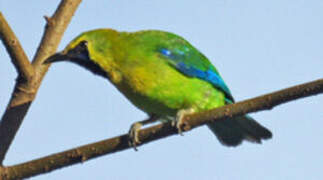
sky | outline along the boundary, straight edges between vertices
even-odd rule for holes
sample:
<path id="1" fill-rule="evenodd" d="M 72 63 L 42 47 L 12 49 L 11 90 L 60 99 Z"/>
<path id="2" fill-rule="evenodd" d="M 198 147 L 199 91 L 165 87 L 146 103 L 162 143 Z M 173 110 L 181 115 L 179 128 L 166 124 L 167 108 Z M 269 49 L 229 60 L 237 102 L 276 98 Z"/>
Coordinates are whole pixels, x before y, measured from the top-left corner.
<path id="1" fill-rule="evenodd" d="M 184 0 L 147 1 L 143 0 L 98 0 L 94 1 L 84 0 L 77 11 L 62 40 L 58 50 L 63 49 L 66 44 L 81 32 L 97 28 L 111 28 L 121 31 L 131 31 L 156 29 L 173 32 L 185 38 L 210 59 L 220 72 L 237 101 L 243 100 L 323 77 L 323 11 L 323 0 L 273 0 L 269 1 L 249 0 L 240 1 L 226 0 L 206 0 L 202 1 Z M 205 126 L 185 133 L 184 136 L 174 136 L 141 146 L 137 153 L 132 149 L 109 155 L 34 177 L 35 180 L 74 179 L 137 179 L 144 180 L 185 179 L 250 180 L 257 179 L 270 180 L 291 179 L 298 180 L 305 179 L 314 180 L 323 178 L 323 130 L 323 94 L 280 105 L 269 111 L 261 111 L 250 115 L 273 132 L 273 138 L 260 145 L 247 143 L 235 148 L 223 147 Z M 132 123 L 147 118 L 146 114 L 135 107 L 105 79 L 95 76 L 82 68 L 70 63 L 59 63 L 52 66 L 47 74 L 31 107 L 5 159 L 5 165 L 12 165 L 126 133 Z M 45 24 L 44 15 L 51 16 L 60 2 L 56 0 L 46 1 L 36 0 L 32 1 L 0 0 L 0 9 L 19 39 L 29 58 L 32 59 L 43 33 Z M 0 49 L 0 115 L 4 112 L 14 85 L 17 74 L 2 43 Z"/>

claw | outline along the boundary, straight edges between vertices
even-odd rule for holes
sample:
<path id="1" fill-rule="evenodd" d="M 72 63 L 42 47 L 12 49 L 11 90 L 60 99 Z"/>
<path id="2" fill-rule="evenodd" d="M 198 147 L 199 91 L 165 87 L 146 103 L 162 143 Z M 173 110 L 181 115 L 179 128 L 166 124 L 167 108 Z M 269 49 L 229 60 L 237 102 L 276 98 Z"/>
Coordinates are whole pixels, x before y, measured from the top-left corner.
<path id="1" fill-rule="evenodd" d="M 129 140 L 128 142 L 129 146 L 132 146 L 136 152 L 138 150 L 136 145 L 141 143 L 138 136 L 138 133 L 142 126 L 142 123 L 140 122 L 136 122 L 132 124 L 128 134 L 129 136 Z"/>
<path id="2" fill-rule="evenodd" d="M 182 128 L 184 123 L 183 121 L 183 117 L 186 115 L 191 114 L 195 112 L 194 109 L 190 108 L 191 109 L 183 109 L 178 111 L 176 117 L 175 121 L 172 122 L 172 125 L 174 128 L 175 126 L 178 131 L 178 135 L 179 133 L 182 137 L 183 136 L 183 132 Z"/>

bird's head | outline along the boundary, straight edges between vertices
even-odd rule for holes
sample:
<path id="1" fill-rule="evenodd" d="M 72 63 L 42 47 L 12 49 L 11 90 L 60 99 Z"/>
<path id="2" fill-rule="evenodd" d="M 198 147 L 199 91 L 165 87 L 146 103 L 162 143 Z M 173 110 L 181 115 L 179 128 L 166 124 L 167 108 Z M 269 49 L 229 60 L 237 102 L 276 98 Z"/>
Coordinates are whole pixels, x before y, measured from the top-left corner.
<path id="1" fill-rule="evenodd" d="M 89 70 L 98 75 L 107 76 L 107 73 L 104 66 L 109 66 L 109 61 L 113 61 L 113 54 L 111 48 L 113 43 L 118 37 L 118 32 L 114 30 L 110 29 L 100 29 L 98 30 L 90 31 L 83 33 L 70 42 L 64 49 L 64 50 L 56 53 L 48 58 L 44 63 L 48 63 L 61 62 L 63 61 L 75 63 Z"/>

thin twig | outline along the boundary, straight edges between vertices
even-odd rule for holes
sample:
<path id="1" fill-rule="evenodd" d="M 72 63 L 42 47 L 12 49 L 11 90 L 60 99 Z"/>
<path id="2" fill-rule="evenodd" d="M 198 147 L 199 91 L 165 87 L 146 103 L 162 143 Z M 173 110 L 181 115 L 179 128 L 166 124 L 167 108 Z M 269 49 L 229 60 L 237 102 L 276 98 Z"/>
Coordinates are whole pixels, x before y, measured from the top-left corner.
<path id="1" fill-rule="evenodd" d="M 34 67 L 34 73 L 31 79 L 27 81 L 17 81 L 9 103 L 0 123 L 0 163 L 1 165 L 9 148 L 33 100 L 34 100 L 41 82 L 47 71 L 49 65 L 42 65 L 42 62 L 48 57 L 55 52 L 58 46 L 64 32 L 79 4 L 82 0 L 62 0 L 59 6 L 52 17 L 48 18 L 48 22 L 45 29 L 45 32 L 42 39 L 35 56 L 32 62 L 32 66 Z M 4 41 L 7 47 L 6 41 Z"/>
<path id="2" fill-rule="evenodd" d="M 25 178 L 41 174 L 47 173 L 54 170 L 74 164 L 86 161 L 100 156 L 117 152 L 130 148 L 128 144 L 128 135 L 125 134 L 120 136 L 94 143 L 86 145 L 59 153 L 13 166 L 5 167 L 0 170 L 0 178 L 13 179 L 18 179 Z M 184 132 L 204 124 L 212 122 L 242 115 L 248 113 L 263 110 L 267 110 L 271 109 L 275 106 L 301 98 L 323 93 L 323 78 L 315 81 L 285 89 L 272 93 L 233 104 L 225 106 L 204 112 L 185 116 L 185 123 Z M 172 135 L 177 134 L 177 129 L 172 126 L 170 122 L 169 123 L 161 124 L 139 131 L 139 138 L 142 144 L 140 145 Z"/>
<path id="3" fill-rule="evenodd" d="M 7 51 L 8 52 L 15 67 L 18 73 L 23 80 L 27 81 L 31 79 L 34 73 L 33 72 L 33 68 L 26 55 L 19 41 L 12 30 L 4 17 L 0 11 L 0 38 L 5 46 Z"/>

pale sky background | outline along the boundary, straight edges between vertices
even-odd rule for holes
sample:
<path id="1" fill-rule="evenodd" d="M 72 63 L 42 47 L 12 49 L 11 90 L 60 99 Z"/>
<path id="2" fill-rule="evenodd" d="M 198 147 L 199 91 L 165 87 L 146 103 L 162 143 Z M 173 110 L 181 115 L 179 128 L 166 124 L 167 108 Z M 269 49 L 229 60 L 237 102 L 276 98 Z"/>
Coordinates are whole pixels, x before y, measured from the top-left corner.
<path id="1" fill-rule="evenodd" d="M 63 38 L 59 50 L 80 33 L 87 30 L 106 27 L 124 31 L 132 31 L 148 29 L 158 29 L 173 32 L 182 36 L 188 40 L 211 60 L 221 73 L 237 101 L 246 99 L 323 77 L 323 0 L 273 0 L 269 1 L 259 0 L 206 0 L 202 1 L 184 0 L 127 0 L 95 0 L 84 0 L 77 11 Z M 235 149 L 222 146 L 206 127 L 195 129 L 182 136 L 174 136 L 139 147 L 138 153 L 131 149 L 58 170 L 33 178 L 38 180 L 69 179 L 129 179 L 151 180 L 179 179 L 256 180 L 261 179 L 268 180 L 303 179 L 314 180 L 323 178 L 323 94 L 279 106 L 270 111 L 250 114 L 274 133 L 273 139 L 266 141 L 261 145 L 245 143 Z M 36 99 L 32 105 L 6 157 L 5 164 L 10 165 L 30 160 L 125 133 L 133 122 L 144 119 L 146 115 L 131 104 L 106 80 L 70 63 L 59 63 L 52 66 L 41 86 Z M 33 57 L 43 32 L 45 23 L 43 15 L 52 15 L 58 4 L 59 0 L 35 1 L 0 0 L 0 9 L 19 38 L 29 58 Z M 10 97 L 16 77 L 16 73 L 2 44 L 0 48 L 0 111 L 2 115 Z"/>

